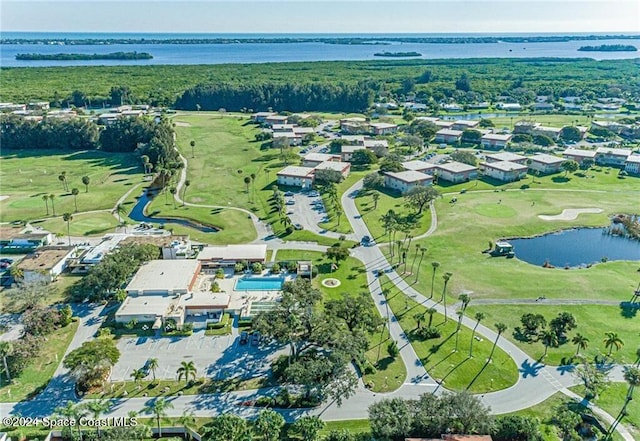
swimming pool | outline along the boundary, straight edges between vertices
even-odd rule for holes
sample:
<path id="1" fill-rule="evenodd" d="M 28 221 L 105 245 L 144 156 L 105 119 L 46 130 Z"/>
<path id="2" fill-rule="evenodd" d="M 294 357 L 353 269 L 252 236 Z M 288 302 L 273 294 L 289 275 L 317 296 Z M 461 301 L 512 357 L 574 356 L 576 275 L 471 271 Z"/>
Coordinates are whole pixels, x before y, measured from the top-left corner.
<path id="1" fill-rule="evenodd" d="M 235 287 L 235 291 L 277 291 L 281 289 L 284 282 L 284 279 L 280 277 L 245 277 L 237 280 Z"/>

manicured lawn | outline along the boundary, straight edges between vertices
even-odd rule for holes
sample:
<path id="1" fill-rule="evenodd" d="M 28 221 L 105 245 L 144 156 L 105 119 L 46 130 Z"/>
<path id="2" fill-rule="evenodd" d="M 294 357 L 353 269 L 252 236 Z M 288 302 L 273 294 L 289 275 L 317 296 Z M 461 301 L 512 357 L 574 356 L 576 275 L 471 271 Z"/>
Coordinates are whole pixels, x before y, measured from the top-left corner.
<path id="1" fill-rule="evenodd" d="M 340 431 L 345 429 L 353 434 L 362 433 L 368 433 L 370 430 L 370 423 L 368 419 L 361 420 L 351 420 L 329 421 L 325 422 L 325 427 L 319 432 L 323 435 L 328 434 L 331 430 L 336 430 Z"/>
<path id="2" fill-rule="evenodd" d="M 487 363 L 494 341 L 473 341 L 473 358 L 468 357 L 472 331 L 462 325 L 460 332 L 458 351 L 454 353 L 455 347 L 455 333 L 457 321 L 449 319 L 445 324 L 443 315 L 434 313 L 432 326 L 438 328 L 442 334 L 440 338 L 421 340 L 412 331 L 417 330 L 416 314 L 426 312 L 427 308 L 397 290 L 385 276 L 381 281 L 383 289 L 389 289 L 387 297 L 391 309 L 408 337 L 430 376 L 437 380 L 442 380 L 447 389 L 468 390 L 474 393 L 480 393 L 507 388 L 515 384 L 518 378 L 517 367 L 510 357 L 498 347 L 495 351 L 492 362 Z M 426 319 L 420 326 L 428 326 L 428 313 Z M 486 321 L 491 321 L 490 316 Z"/>
<path id="3" fill-rule="evenodd" d="M 67 290 L 83 276 L 66 274 L 62 274 L 58 276 L 57 280 L 47 286 L 46 295 L 39 300 L 42 305 L 52 305 L 58 303 L 69 301 L 70 296 Z M 10 297 L 3 294 L 2 301 L 0 301 L 0 313 L 15 313 L 22 312 L 26 307 L 19 294 L 15 296 Z"/>
<path id="4" fill-rule="evenodd" d="M 322 192 L 322 196 L 329 220 L 329 222 L 321 223 L 319 225 L 327 230 L 334 231 L 341 233 L 348 233 L 352 232 L 349 222 L 345 215 L 343 214 L 340 219 L 340 224 L 338 225 L 337 220 L 338 220 L 329 198 L 326 192 Z M 338 199 L 340 201 L 344 193 L 359 180 L 372 171 L 354 171 L 352 168 L 350 175 L 344 180 L 336 186 Z"/>
<path id="5" fill-rule="evenodd" d="M 568 397 L 559 392 L 558 392 L 541 403 L 531 407 L 510 414 L 524 416 L 539 418 L 540 422 L 540 430 L 543 435 L 544 441 L 558 441 L 559 439 L 556 426 L 552 422 L 555 408 L 568 401 Z"/>
<path id="6" fill-rule="evenodd" d="M 134 154 L 116 153 L 97 151 L 88 151 L 68 152 L 41 150 L 3 151 L 0 155 L 0 179 L 2 183 L 2 194 L 10 197 L 0 202 L 0 221 L 4 222 L 16 220 L 34 220 L 49 217 L 42 196 L 53 194 L 55 211 L 57 215 L 67 212 L 72 213 L 76 212 L 73 196 L 63 190 L 62 184 L 57 177 L 65 170 L 69 189 L 78 188 L 80 192 L 77 197 L 78 212 L 101 209 L 110 209 L 121 196 L 133 185 L 141 182 L 142 170 L 138 156 Z M 85 193 L 85 187 L 81 180 L 85 175 L 90 177 L 89 193 Z M 49 213 L 52 214 L 51 201 L 48 201 Z"/>
<path id="7" fill-rule="evenodd" d="M 9 385 L 4 384 L 5 378 L 3 374 L 0 390 L 0 402 L 17 402 L 32 397 L 40 391 L 44 389 L 54 373 L 57 367 L 62 360 L 65 352 L 71 341 L 78 327 L 78 321 L 74 321 L 66 327 L 57 330 L 48 336 L 46 341 L 41 346 L 41 350 L 40 354 L 32 359 L 20 376 L 13 379 L 13 383 Z"/>
<path id="8" fill-rule="evenodd" d="M 95 213 L 91 213 L 81 214 L 83 213 L 72 214 L 74 219 L 70 221 L 69 229 L 72 236 L 101 236 L 114 230 L 118 224 L 118 220 L 109 212 L 99 212 Z M 61 237 L 59 241 L 66 241 L 67 231 L 67 223 L 60 217 L 56 217 L 40 222 L 34 222 L 32 225 L 41 227 Z"/>
<path id="9" fill-rule="evenodd" d="M 356 242 L 348 240 L 341 241 L 338 239 L 326 236 L 319 235 L 309 231 L 305 230 L 295 230 L 289 234 L 287 234 L 284 232 L 280 232 L 278 235 L 279 238 L 289 241 L 297 241 L 316 242 L 320 245 L 327 246 L 331 246 L 339 242 L 343 246 L 352 247 Z"/>
<path id="10" fill-rule="evenodd" d="M 635 352 L 638 346 L 638 330 L 640 326 L 640 316 L 628 317 L 623 316 L 621 308 L 617 306 L 601 305 L 549 305 L 545 306 L 537 304 L 527 305 L 490 305 L 474 306 L 472 301 L 468 308 L 470 316 L 477 312 L 483 312 L 490 316 L 496 317 L 495 321 L 487 320 L 485 324 L 491 328 L 498 318 L 509 327 L 505 335 L 533 358 L 540 359 L 544 353 L 544 345 L 538 341 L 529 343 L 517 340 L 514 336 L 515 327 L 522 327 L 520 320 L 521 316 L 526 313 L 542 314 L 546 318 L 547 323 L 561 312 L 569 312 L 576 318 L 577 328 L 567 333 L 568 342 L 557 348 L 550 347 L 544 362 L 553 365 L 559 365 L 568 362 L 575 355 L 576 347 L 569 341 L 577 332 L 590 339 L 588 349 L 580 351 L 592 361 L 594 356 L 609 353 L 603 342 L 605 332 L 616 331 L 625 344 L 621 350 L 612 353 L 613 359 L 619 363 L 632 363 L 637 359 Z"/>
<path id="11" fill-rule="evenodd" d="M 597 400 L 595 400 L 595 404 L 600 407 L 615 418 L 620 412 L 625 401 L 628 389 L 628 383 L 610 383 L 608 387 L 601 393 Z M 626 409 L 627 414 L 622 420 L 622 424 L 626 426 L 632 433 L 636 439 L 640 439 L 640 393 L 637 388 L 634 392 L 633 398 L 629 403 Z M 584 396 L 584 386 L 575 386 L 570 389 L 579 395 Z"/>
<path id="12" fill-rule="evenodd" d="M 313 281 L 313 285 L 324 293 L 326 300 L 341 298 L 346 293 L 352 294 L 362 292 L 369 292 L 363 267 L 357 259 L 351 257 L 341 263 L 335 271 L 330 270 L 330 260 L 326 259 L 321 253 L 316 252 L 289 250 L 279 250 L 276 256 L 276 261 L 311 259 L 318 270 L 318 275 Z M 387 346 L 390 342 L 388 332 L 386 328 L 382 335 L 378 332 L 369 335 L 369 350 L 364 354 L 368 361 L 377 368 L 375 373 L 364 375 L 365 384 L 371 383 L 371 390 L 375 392 L 387 392 L 395 390 L 403 384 L 406 377 L 406 369 L 400 357 L 393 359 L 387 355 Z M 334 288 L 328 288 L 322 285 L 321 281 L 327 278 L 336 278 L 342 283 Z M 371 298 L 371 309 L 375 307 Z M 381 355 L 378 358 L 378 349 Z"/>

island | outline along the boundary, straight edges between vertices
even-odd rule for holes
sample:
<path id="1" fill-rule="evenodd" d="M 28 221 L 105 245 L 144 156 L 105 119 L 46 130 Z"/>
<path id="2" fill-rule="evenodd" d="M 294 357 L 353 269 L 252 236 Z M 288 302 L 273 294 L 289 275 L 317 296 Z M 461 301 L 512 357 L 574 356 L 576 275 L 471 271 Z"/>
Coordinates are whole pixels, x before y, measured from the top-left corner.
<path id="1" fill-rule="evenodd" d="M 603 44 L 604 45 L 592 46 L 583 46 L 578 49 L 578 51 L 593 52 L 634 52 L 638 50 L 635 46 L 631 45 L 615 44 L 611 45 Z"/>
<path id="2" fill-rule="evenodd" d="M 386 52 L 380 52 L 374 53 L 374 56 L 381 57 L 418 57 L 422 56 L 422 54 L 414 51 L 408 52 L 388 52 L 384 51 Z"/>
<path id="3" fill-rule="evenodd" d="M 15 57 L 16 60 L 27 60 L 31 61 L 38 60 L 51 60 L 64 61 L 87 60 L 144 60 L 153 59 L 152 55 L 146 52 L 137 52 L 118 52 L 103 54 L 92 54 L 68 53 L 47 54 L 31 53 L 17 54 Z"/>

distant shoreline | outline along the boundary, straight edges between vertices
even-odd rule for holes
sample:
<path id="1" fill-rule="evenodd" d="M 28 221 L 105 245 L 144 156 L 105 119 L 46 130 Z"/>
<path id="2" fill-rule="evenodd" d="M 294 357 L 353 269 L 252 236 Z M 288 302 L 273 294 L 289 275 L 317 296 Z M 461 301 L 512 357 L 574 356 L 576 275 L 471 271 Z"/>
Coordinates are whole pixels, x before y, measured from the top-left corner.
<path id="1" fill-rule="evenodd" d="M 19 54 L 15 56 L 15 60 L 39 61 L 44 60 L 69 61 L 82 60 L 145 60 L 154 59 L 151 54 L 144 52 L 137 52 L 119 52 L 103 54 L 88 54 L 72 53 L 68 54 L 64 53 L 50 54 L 31 53 Z"/>
<path id="2" fill-rule="evenodd" d="M 597 46 L 583 46 L 578 49 L 578 51 L 591 52 L 635 52 L 639 50 L 633 45 L 623 45 L 619 44 L 613 45 L 608 45 L 604 44 Z"/>
<path id="3" fill-rule="evenodd" d="M 396 57 L 400 58 L 413 57 L 418 57 L 422 56 L 422 54 L 418 52 L 413 51 L 411 52 L 382 52 L 374 53 L 374 56 L 379 57 Z"/>
<path id="4" fill-rule="evenodd" d="M 142 38 L 119 38 L 115 37 L 99 38 L 57 38 L 53 37 L 33 38 L 0 38 L 0 44 L 7 45 L 17 45 L 28 44 L 70 46 L 77 45 L 101 45 L 124 44 L 152 45 L 157 44 L 225 44 L 258 43 L 311 43 L 369 45 L 386 44 L 390 42 L 401 43 L 468 44 L 507 43 L 541 43 L 594 40 L 633 39 L 640 39 L 640 35 L 563 35 L 519 36 L 448 36 L 436 37 L 396 36 L 380 35 L 382 36 L 352 37 L 255 37 L 225 37 L 203 38 L 192 37 Z"/>

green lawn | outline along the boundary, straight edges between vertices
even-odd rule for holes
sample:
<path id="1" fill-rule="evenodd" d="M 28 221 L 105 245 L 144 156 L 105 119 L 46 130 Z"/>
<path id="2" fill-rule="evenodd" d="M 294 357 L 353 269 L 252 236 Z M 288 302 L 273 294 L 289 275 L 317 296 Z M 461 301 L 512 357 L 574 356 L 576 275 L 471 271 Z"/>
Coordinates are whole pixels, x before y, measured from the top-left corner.
<path id="1" fill-rule="evenodd" d="M 34 220 L 48 217 L 43 195 L 54 194 L 53 204 L 57 215 L 67 212 L 72 213 L 76 211 L 73 196 L 63 190 L 62 184 L 58 177 L 62 171 L 66 172 L 67 181 L 70 189 L 78 188 L 80 192 L 77 196 L 77 207 L 79 212 L 101 209 L 110 209 L 121 196 L 132 186 L 141 182 L 142 170 L 138 156 L 134 154 L 116 153 L 97 151 L 62 152 L 58 151 L 38 150 L 4 151 L 0 154 L 0 179 L 2 183 L 2 194 L 10 197 L 0 202 L 0 221 L 4 222 L 16 220 Z M 89 191 L 87 194 L 80 178 L 86 175 L 90 177 Z M 48 201 L 50 216 L 52 213 L 51 201 Z"/>
<path id="2" fill-rule="evenodd" d="M 588 349 L 580 351 L 592 361 L 594 356 L 608 353 L 603 342 L 605 332 L 616 331 L 625 344 L 620 351 L 611 353 L 614 360 L 619 363 L 632 363 L 637 359 L 635 352 L 638 346 L 638 329 L 640 329 L 640 316 L 630 317 L 623 316 L 620 307 L 604 305 L 546 305 L 490 305 L 474 306 L 472 301 L 468 308 L 470 316 L 477 312 L 483 312 L 490 316 L 498 317 L 509 327 L 505 335 L 534 359 L 540 359 L 544 353 L 544 345 L 538 341 L 529 343 L 517 340 L 514 336 L 514 329 L 518 326 L 522 327 L 520 319 L 524 313 L 531 313 L 542 314 L 548 322 L 560 312 L 570 312 L 576 318 L 577 328 L 567 333 L 569 341 L 557 348 L 550 347 L 544 362 L 553 365 L 558 365 L 568 362 L 575 353 L 577 347 L 569 342 L 577 332 L 590 339 Z M 487 320 L 486 325 L 492 328 L 495 321 Z"/>
<path id="3" fill-rule="evenodd" d="M 458 322 L 450 319 L 445 323 L 443 315 L 435 313 L 432 325 L 441 331 L 441 338 L 420 340 L 411 332 L 417 328 L 416 314 L 424 312 L 428 309 L 396 289 L 385 276 L 381 281 L 383 289 L 389 289 L 387 300 L 391 309 L 408 337 L 430 376 L 437 380 L 442 380 L 446 389 L 461 390 L 468 390 L 474 393 L 482 393 L 506 388 L 515 384 L 518 378 L 517 367 L 510 357 L 498 347 L 495 351 L 492 362 L 487 363 L 494 341 L 473 341 L 473 358 L 468 357 L 471 338 L 471 330 L 463 326 L 460 331 L 458 351 L 454 353 L 455 347 L 455 330 Z M 423 327 L 428 325 L 428 313 L 426 323 L 422 323 Z M 489 316 L 485 321 L 489 322 L 493 318 Z"/>
<path id="4" fill-rule="evenodd" d="M 2 382 L 0 388 L 0 402 L 15 402 L 30 398 L 34 396 L 39 392 L 44 389 L 54 373 L 57 367 L 62 360 L 65 352 L 71 341 L 78 327 L 78 321 L 74 321 L 66 327 L 59 329 L 55 331 L 47 337 L 46 343 L 43 342 L 40 354 L 32 359 L 19 377 L 13 379 L 13 383 L 9 385 L 4 384 L 5 380 L 4 374 L 2 377 Z"/>
<path id="5" fill-rule="evenodd" d="M 46 295 L 39 300 L 42 305 L 52 305 L 63 302 L 68 302 L 70 298 L 69 288 L 73 286 L 82 276 L 63 273 L 53 282 L 47 286 Z M 0 296 L 0 313 L 18 313 L 23 311 L 27 307 L 20 296 L 20 291 L 17 291 L 18 295 L 10 297 L 6 295 Z"/>
<path id="6" fill-rule="evenodd" d="M 608 387 L 603 391 L 595 402 L 596 405 L 600 407 L 615 418 L 621 410 L 624 403 L 628 390 L 628 383 L 610 383 Z M 640 439 L 640 392 L 635 388 L 633 399 L 629 403 L 626 409 L 627 414 L 622 420 L 622 424 L 628 428 L 636 439 Z M 570 389 L 579 395 L 584 396 L 584 386 L 575 386 Z"/>
<path id="7" fill-rule="evenodd" d="M 352 232 L 349 222 L 345 215 L 343 214 L 340 219 L 340 224 L 337 223 L 338 220 L 329 198 L 325 191 L 322 196 L 329 220 L 329 222 L 321 223 L 319 225 L 327 230 L 334 231 L 341 233 L 348 233 Z M 340 201 L 346 190 L 347 190 L 371 171 L 356 171 L 352 169 L 350 175 L 344 180 L 336 186 L 338 199 Z"/>
<path id="8" fill-rule="evenodd" d="M 72 236 L 101 236 L 114 230 L 118 224 L 118 220 L 109 212 L 96 212 L 98 213 L 73 214 L 73 220 L 70 220 L 69 229 Z M 66 240 L 67 232 L 67 224 L 61 217 L 57 217 L 38 222 L 31 223 L 32 225 L 41 227 L 59 236 L 64 236 L 59 240 Z"/>
<path id="9" fill-rule="evenodd" d="M 364 433 L 368 433 L 370 430 L 370 423 L 368 419 L 364 419 L 360 420 L 349 420 L 329 421 L 325 422 L 325 427 L 320 431 L 321 435 L 327 435 L 330 431 L 335 430 L 341 431 L 347 429 L 351 434 Z"/>

